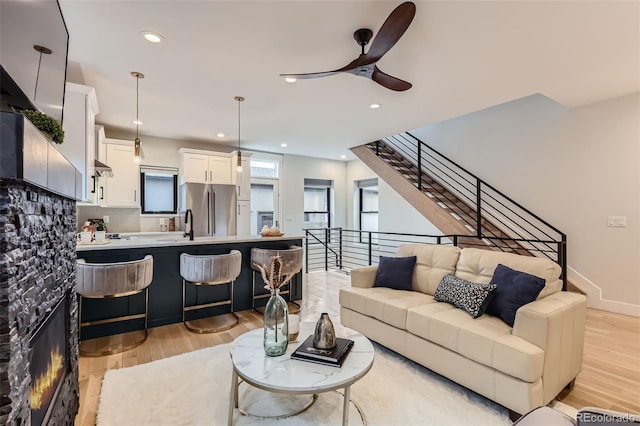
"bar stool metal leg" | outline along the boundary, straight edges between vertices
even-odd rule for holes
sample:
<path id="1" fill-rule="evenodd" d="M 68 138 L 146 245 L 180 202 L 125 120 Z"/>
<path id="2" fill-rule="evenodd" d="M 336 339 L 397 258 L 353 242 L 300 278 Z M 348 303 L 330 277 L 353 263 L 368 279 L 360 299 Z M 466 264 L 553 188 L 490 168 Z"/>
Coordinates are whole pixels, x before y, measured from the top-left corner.
<path id="1" fill-rule="evenodd" d="M 105 324 L 136 319 L 144 319 L 144 329 L 125 333 L 116 337 L 110 336 L 79 341 L 79 351 L 80 355 L 90 357 L 96 357 L 116 354 L 136 348 L 145 342 L 148 337 L 148 287 L 144 288 L 145 296 L 145 313 L 127 315 L 119 317 L 92 321 L 82 322 L 82 303 L 84 298 L 80 294 L 79 307 L 79 334 L 83 326 L 84 327 Z M 121 295 L 115 295 L 111 297 L 102 297 L 106 299 L 114 297 L 125 297 Z M 129 296 L 132 294 L 127 294 L 124 296 Z"/>
<path id="2" fill-rule="evenodd" d="M 230 300 L 186 306 L 185 295 L 186 280 L 183 280 L 183 322 L 189 331 L 200 334 L 214 333 L 228 330 L 236 326 L 239 322 L 239 317 L 233 311 L 233 296 L 235 280 L 230 282 Z M 204 318 L 192 320 L 186 320 L 186 312 L 210 307 L 221 306 L 223 305 L 230 305 L 231 309 L 230 313 Z M 202 285 L 207 283 L 191 283 L 195 285 Z"/>

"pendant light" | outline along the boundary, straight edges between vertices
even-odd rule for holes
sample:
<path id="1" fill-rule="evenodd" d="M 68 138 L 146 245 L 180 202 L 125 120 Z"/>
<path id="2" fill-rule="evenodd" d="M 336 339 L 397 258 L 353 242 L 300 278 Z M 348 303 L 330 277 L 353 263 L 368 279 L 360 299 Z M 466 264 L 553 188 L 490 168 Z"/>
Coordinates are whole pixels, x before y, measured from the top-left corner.
<path id="1" fill-rule="evenodd" d="M 242 171 L 242 158 L 240 148 L 240 123 L 241 125 L 240 118 L 240 103 L 244 101 L 245 97 L 237 96 L 233 98 L 238 102 L 238 145 L 237 166 L 237 172 L 241 173 Z"/>
<path id="2" fill-rule="evenodd" d="M 133 160 L 135 164 L 140 164 L 142 160 L 141 143 L 139 137 L 139 123 L 140 125 L 139 116 L 139 79 L 144 78 L 144 74 L 135 71 L 130 73 L 136 80 L 136 133 L 136 137 L 134 141 L 134 155 Z"/>

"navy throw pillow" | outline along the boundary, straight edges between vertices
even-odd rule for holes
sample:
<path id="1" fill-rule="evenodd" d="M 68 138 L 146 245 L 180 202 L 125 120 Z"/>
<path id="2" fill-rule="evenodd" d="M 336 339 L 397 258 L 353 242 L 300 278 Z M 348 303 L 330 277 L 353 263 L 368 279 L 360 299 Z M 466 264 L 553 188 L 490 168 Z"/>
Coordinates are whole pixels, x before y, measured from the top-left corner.
<path id="1" fill-rule="evenodd" d="M 499 263 L 490 282 L 497 285 L 493 298 L 486 310 L 486 313 L 500 318 L 509 326 L 513 327 L 517 310 L 522 306 L 535 300 L 544 287 L 546 282 L 545 279 L 523 272 L 512 269 Z"/>
<path id="2" fill-rule="evenodd" d="M 403 257 L 390 257 L 380 256 L 374 287 L 386 287 L 399 290 L 412 290 L 412 278 L 417 256 Z"/>

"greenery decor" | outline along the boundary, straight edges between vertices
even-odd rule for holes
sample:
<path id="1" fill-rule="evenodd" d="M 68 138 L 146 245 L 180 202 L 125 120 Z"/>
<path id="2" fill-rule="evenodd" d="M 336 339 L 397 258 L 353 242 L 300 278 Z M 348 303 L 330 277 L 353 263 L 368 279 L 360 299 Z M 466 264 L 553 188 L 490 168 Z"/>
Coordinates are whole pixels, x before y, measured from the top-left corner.
<path id="1" fill-rule="evenodd" d="M 23 115 L 41 131 L 49 133 L 55 143 L 59 144 L 63 143 L 64 137 L 64 131 L 60 122 L 47 114 L 32 110 L 22 110 L 19 112 Z"/>

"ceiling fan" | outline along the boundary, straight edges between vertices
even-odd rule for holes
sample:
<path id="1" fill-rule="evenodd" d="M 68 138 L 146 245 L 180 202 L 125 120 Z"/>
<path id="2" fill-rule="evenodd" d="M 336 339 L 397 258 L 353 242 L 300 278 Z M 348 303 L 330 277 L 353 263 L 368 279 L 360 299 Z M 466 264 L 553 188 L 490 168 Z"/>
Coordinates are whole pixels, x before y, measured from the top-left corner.
<path id="1" fill-rule="evenodd" d="M 354 38 L 361 47 L 362 53 L 354 60 L 344 67 L 331 71 L 300 74 L 280 74 L 280 77 L 302 79 L 308 79 L 328 76 L 343 72 L 368 78 L 391 90 L 398 91 L 405 91 L 412 87 L 412 84 L 382 72 L 375 64 L 391 49 L 407 30 L 415 15 L 416 8 L 414 2 L 405 2 L 396 7 L 386 19 L 372 43 L 366 54 L 364 49 L 371 39 L 373 32 L 369 29 L 359 29 L 354 32 Z"/>

